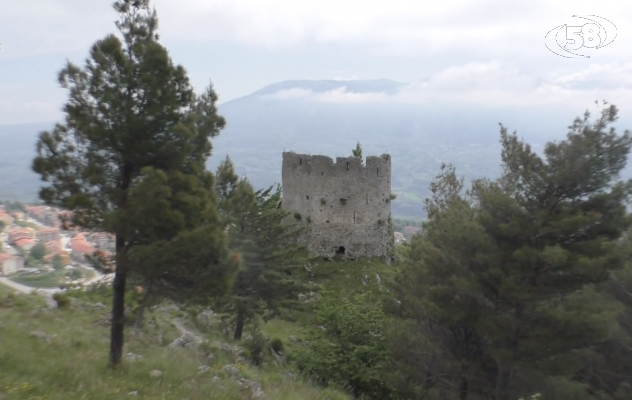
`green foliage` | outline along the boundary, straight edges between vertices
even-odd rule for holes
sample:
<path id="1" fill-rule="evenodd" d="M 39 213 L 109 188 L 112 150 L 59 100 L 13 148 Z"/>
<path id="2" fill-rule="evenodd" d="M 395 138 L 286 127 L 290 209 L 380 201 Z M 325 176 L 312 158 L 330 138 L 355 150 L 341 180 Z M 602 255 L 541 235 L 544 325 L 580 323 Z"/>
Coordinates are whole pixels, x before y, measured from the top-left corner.
<path id="1" fill-rule="evenodd" d="M 64 268 L 64 265 L 62 257 L 58 254 L 57 254 L 53 257 L 52 262 L 53 268 L 57 270 L 62 270 L 60 269 Z"/>
<path id="2" fill-rule="evenodd" d="M 352 150 L 352 156 L 358 158 L 362 159 L 363 157 L 362 151 L 362 147 L 359 141 L 358 141 L 356 145 L 355 149 Z"/>
<path id="3" fill-rule="evenodd" d="M 309 329 L 306 338 L 308 346 L 296 351 L 296 366 L 301 373 L 323 384 L 332 384 L 347 388 L 357 397 L 361 395 L 376 399 L 388 398 L 389 390 L 382 377 L 388 358 L 384 335 L 387 321 L 380 304 L 369 292 L 355 295 L 351 299 L 341 296 L 335 296 L 331 293 L 324 292 L 316 313 L 317 317 L 316 326 Z"/>
<path id="4" fill-rule="evenodd" d="M 69 90 L 69 99 L 63 109 L 66 115 L 64 122 L 40 134 L 32 167 L 48 185 L 40 189 L 40 198 L 47 204 L 72 211 L 72 225 L 116 234 L 116 260 L 94 259 L 100 268 L 116 263 L 113 318 L 111 363 L 117 365 L 122 357 L 125 288 L 128 276 L 132 279 L 149 277 L 165 287 L 165 293 L 198 293 L 205 289 L 205 297 L 226 291 L 234 265 L 229 262 L 224 235 L 219 222 L 213 175 L 204 169 L 211 152 L 210 139 L 217 136 L 226 123 L 215 107 L 218 97 L 211 84 L 202 95 L 196 95 L 182 66 L 174 65 L 166 48 L 159 44 L 157 15 L 147 0 L 117 0 L 113 5 L 119 16 L 117 24 L 122 37 L 111 34 L 95 43 L 83 68 L 69 62 L 59 75 L 60 86 Z"/>
<path id="5" fill-rule="evenodd" d="M 71 301 L 69 297 L 65 294 L 60 292 L 57 292 L 53 294 L 53 298 L 56 302 L 57 303 L 57 307 L 61 309 L 66 309 L 70 307 L 71 303 Z"/>
<path id="6" fill-rule="evenodd" d="M 300 227 L 296 224 L 286 222 L 288 214 L 279 207 L 281 200 L 281 188 L 277 187 L 274 193 L 271 188 L 255 191 L 246 179 L 240 179 L 236 176 L 231 160 L 227 159 L 217 171 L 218 181 L 216 190 L 220 199 L 220 212 L 228 229 L 230 246 L 237 254 L 236 256 L 240 263 L 240 269 L 235 278 L 231 295 L 218 301 L 218 307 L 232 313 L 236 317 L 235 339 L 240 339 L 244 325 L 256 315 L 263 315 L 266 319 L 276 314 L 283 308 L 294 306 L 302 285 L 294 274 L 300 267 L 305 258 L 302 252 L 302 247 L 295 244 Z"/>
<path id="7" fill-rule="evenodd" d="M 284 346 L 283 342 L 280 338 L 276 337 L 273 337 L 270 342 L 270 346 L 274 352 L 279 353 L 283 352 L 284 348 Z"/>
<path id="8" fill-rule="evenodd" d="M 244 346 L 248 353 L 247 353 L 250 360 L 254 365 L 260 365 L 264 362 L 265 352 L 268 346 L 267 340 L 265 336 L 261 331 L 257 322 L 254 323 L 250 336 L 244 341 Z"/>
<path id="9" fill-rule="evenodd" d="M 4 220 L 0 220 L 0 233 L 1 231 L 2 233 L 6 226 L 6 222 L 5 224 Z"/>
<path id="10" fill-rule="evenodd" d="M 626 254 L 617 241 L 631 224 L 625 210 L 632 191 L 632 182 L 616 182 L 617 175 L 625 165 L 632 141 L 628 131 L 620 136 L 606 127 L 616 120 L 616 107 L 603 107 L 601 118 L 589 123 L 589 115 L 575 121 L 565 141 L 547 144 L 543 158 L 501 126 L 502 155 L 505 174 L 496 181 L 478 180 L 464 193 L 464 180 L 458 178 L 453 167 L 447 165 L 431 186 L 433 197 L 426 201 L 427 218 L 421 233 L 411 241 L 410 260 L 399 280 L 398 297 L 403 301 L 399 313 L 415 321 L 431 342 L 446 344 L 438 347 L 440 364 L 426 364 L 417 378 L 420 383 L 432 376 L 446 374 L 454 377 L 450 385 L 436 384 L 454 393 L 465 384 L 470 394 L 507 400 L 521 392 L 539 390 L 536 382 L 514 381 L 518 369 L 524 377 L 534 371 L 569 381 L 579 369 L 582 354 L 610 338 L 623 307 L 594 288 L 608 280 L 610 275 L 624 266 Z M 567 394 L 558 391 L 557 396 L 565 397 L 577 388 L 569 386 Z"/>
<path id="11" fill-rule="evenodd" d="M 76 269 L 72 269 L 65 274 L 65 276 L 72 280 L 75 280 L 80 279 L 83 277 L 83 273 L 80 270 Z"/>
<path id="12" fill-rule="evenodd" d="M 88 299 L 83 291 L 67 291 L 69 295 L 80 298 L 80 302 L 71 310 L 48 309 L 41 295 L 14 294 L 8 299 L 9 288 L 0 284 L 0 333 L 3 344 L 0 348 L 0 397 L 4 400 L 26 400 L 30 399 L 63 400 L 79 398 L 102 400 L 137 397 L 146 400 L 184 399 L 193 400 L 230 400 L 251 398 L 251 393 L 236 379 L 213 380 L 212 376 L 221 376 L 224 365 L 237 363 L 237 354 L 229 355 L 222 352 L 215 341 L 209 340 L 204 347 L 208 354 L 213 354 L 215 362 L 200 358 L 200 352 L 174 351 L 165 345 L 180 335 L 171 323 L 172 318 L 168 312 L 150 312 L 147 318 L 156 321 L 126 338 L 126 352 L 142 356 L 138 363 L 129 358 L 115 372 L 107 367 L 108 343 L 102 339 L 108 328 L 102 324 L 107 318 L 111 304 L 111 285 L 108 298 Z M 235 365 L 243 376 L 258 383 L 268 399 L 283 400 L 349 400 L 348 396 L 334 389 L 323 390 L 301 379 L 285 378 L 287 367 L 270 364 L 259 368 L 246 361 Z M 156 369 L 163 372 L 159 379 L 152 378 L 149 372 Z M 204 373 L 199 373 L 202 362 L 211 368 Z M 221 333 L 213 330 L 211 338 L 220 338 Z M 165 344 L 159 343 L 156 336 L 163 336 Z M 103 302 L 106 307 L 102 309 L 96 302 Z M 130 392 L 139 392 L 136 397 Z"/>
<path id="13" fill-rule="evenodd" d="M 29 255 L 36 260 L 41 261 L 46 254 L 47 252 L 45 245 L 41 242 L 39 242 L 33 246 L 30 250 Z"/>

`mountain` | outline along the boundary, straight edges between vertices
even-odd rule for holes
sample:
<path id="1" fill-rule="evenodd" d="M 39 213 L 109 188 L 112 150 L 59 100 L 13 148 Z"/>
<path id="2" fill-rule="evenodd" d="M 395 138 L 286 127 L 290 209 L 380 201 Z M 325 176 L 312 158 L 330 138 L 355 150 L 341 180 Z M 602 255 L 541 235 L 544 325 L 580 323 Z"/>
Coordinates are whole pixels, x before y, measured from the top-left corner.
<path id="1" fill-rule="evenodd" d="M 244 173 L 258 186 L 270 185 L 280 180 L 282 150 L 291 150 L 301 153 L 327 155 L 333 157 L 350 155 L 357 141 L 361 142 L 365 155 L 378 155 L 386 151 L 392 155 L 393 169 L 393 189 L 399 196 L 392 204 L 393 215 L 400 217 L 424 217 L 422 200 L 429 195 L 429 184 L 444 162 L 455 164 L 458 173 L 465 176 L 467 181 L 477 178 L 498 176 L 500 169 L 499 122 L 511 129 L 515 129 L 537 150 L 550 140 L 563 138 L 567 127 L 583 110 L 564 110 L 541 107 L 522 108 L 438 103 L 422 105 L 397 101 L 394 95 L 408 84 L 387 80 L 327 81 L 307 81 L 303 80 L 275 83 L 247 96 L 224 103 L 219 110 L 228 119 L 227 127 L 214 142 L 214 155 L 208 166 L 214 169 L 226 155 L 230 155 L 240 173 Z M 383 101 L 362 101 L 372 96 Z"/>
<path id="2" fill-rule="evenodd" d="M 518 133 L 538 152 L 547 141 L 562 139 L 574 118 L 585 110 L 538 107 L 520 107 L 455 104 L 438 102 L 427 104 L 398 101 L 397 94 L 409 84 L 385 79 L 373 80 L 293 80 L 274 83 L 251 94 L 219 105 L 220 112 L 227 120 L 227 128 L 213 141 L 214 151 L 208 166 L 214 171 L 225 156 L 230 154 L 239 173 L 246 174 L 256 187 L 262 187 L 281 182 L 281 154 L 285 149 L 301 153 L 327 155 L 331 157 L 349 156 L 357 141 L 361 141 L 365 156 L 388 152 L 392 157 L 392 188 L 399 196 L 392 204 L 393 216 L 421 218 L 424 214 L 422 202 L 429 194 L 429 183 L 439 172 L 442 163 L 453 163 L 466 180 L 484 177 L 495 178 L 500 172 L 499 122 Z M 27 200 L 35 198 L 40 183 L 37 176 L 29 170 L 38 131 L 53 127 L 50 123 L 10 126 L 0 126 L 0 197 Z M 628 169 L 625 176 L 632 176 L 632 171 Z"/>
<path id="3" fill-rule="evenodd" d="M 0 125 L 0 199 L 27 201 L 36 200 L 38 191 L 41 183 L 38 176 L 30 169 L 31 162 L 36 153 L 36 143 L 39 132 L 52 127 L 53 123 L 37 123 L 33 124 L 7 125 Z"/>

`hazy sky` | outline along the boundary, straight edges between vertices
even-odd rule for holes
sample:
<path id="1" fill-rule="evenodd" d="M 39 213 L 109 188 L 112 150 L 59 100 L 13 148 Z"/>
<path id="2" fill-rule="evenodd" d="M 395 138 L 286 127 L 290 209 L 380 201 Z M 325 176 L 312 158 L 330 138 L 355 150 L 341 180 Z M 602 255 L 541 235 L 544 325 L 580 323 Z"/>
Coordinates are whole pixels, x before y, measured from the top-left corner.
<path id="1" fill-rule="evenodd" d="M 186 67 L 195 86 L 200 91 L 212 79 L 223 102 L 245 95 L 271 83 L 291 79 L 364 79 L 387 78 L 411 84 L 396 96 L 350 94 L 343 90 L 313 97 L 322 101 L 402 101 L 425 102 L 439 100 L 497 104 L 518 103 L 589 106 L 591 100 L 606 99 L 618 105 L 623 113 L 632 113 L 632 2 L 622 0 L 572 1 L 445 0 L 436 2 L 404 0 L 154 0 L 161 26 L 162 43 L 169 49 L 174 60 Z M 58 87 L 56 77 L 66 59 L 82 64 L 90 46 L 108 33 L 117 31 L 114 25 L 117 16 L 111 6 L 113 0 L 0 0 L 0 124 L 52 121 L 60 118 L 66 92 Z M 561 24 L 580 25 L 588 22 L 572 15 L 596 15 L 610 20 L 617 28 L 616 39 L 604 48 L 576 50 L 591 58 L 565 58 L 554 54 L 545 47 L 545 34 Z M 314 95 L 298 91 L 278 95 L 306 97 Z"/>

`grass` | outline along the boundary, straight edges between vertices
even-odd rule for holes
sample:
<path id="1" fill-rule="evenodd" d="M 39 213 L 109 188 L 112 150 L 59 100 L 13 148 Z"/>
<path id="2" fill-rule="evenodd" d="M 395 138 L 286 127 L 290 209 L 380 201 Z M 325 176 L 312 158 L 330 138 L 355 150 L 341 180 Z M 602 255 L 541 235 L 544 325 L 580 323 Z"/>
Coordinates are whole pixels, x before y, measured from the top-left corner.
<path id="1" fill-rule="evenodd" d="M 53 271 L 49 272 L 45 272 L 38 274 L 31 274 L 13 277 L 10 279 L 13 281 L 27 286 L 45 288 L 53 288 L 58 287 L 61 283 L 64 276 L 63 271 Z"/>
<path id="2" fill-rule="evenodd" d="M 46 272 L 38 274 L 32 274 L 17 276 L 10 279 L 21 284 L 33 287 L 46 288 L 54 288 L 58 287 L 66 282 L 65 280 L 66 274 L 70 271 L 64 270 L 55 270 L 57 271 Z M 94 277 L 94 272 L 84 268 L 78 268 L 76 269 L 82 273 L 83 278 L 76 278 L 79 279 Z"/>
<path id="3" fill-rule="evenodd" d="M 260 368 L 244 363 L 238 364 L 233 356 L 211 349 L 215 356 L 211 364 L 203 352 L 167 349 L 167 344 L 180 335 L 172 325 L 168 313 L 151 312 L 147 313 L 147 321 L 154 320 L 155 324 L 149 324 L 135 335 L 127 328 L 124 353 L 133 353 L 144 357 L 138 362 L 125 361 L 118 370 L 108 369 L 109 327 L 97 322 L 109 307 L 107 288 L 98 293 L 83 293 L 77 296 L 80 305 L 67 310 L 45 308 L 43 300 L 39 295 L 9 294 L 7 289 L 0 285 L 0 335 L 3 344 L 0 348 L 0 400 L 57 400 L 76 399 L 107 400 L 127 397 L 130 392 L 138 392 L 134 398 L 150 400 L 164 400 L 251 399 L 251 390 L 240 387 L 237 380 L 224 376 L 220 370 L 227 364 L 235 364 L 245 378 L 259 383 L 269 399 L 288 400 L 349 400 L 348 396 L 336 390 L 316 387 L 299 379 L 286 376 L 286 370 L 268 359 Z M 262 325 L 266 330 L 280 336 L 287 336 L 291 332 L 299 332 L 300 328 L 284 321 L 276 321 Z M 211 332 L 203 336 L 211 343 L 220 341 L 235 344 L 218 332 Z M 29 334 L 38 330 L 52 337 L 50 343 Z M 90 308 L 90 302 L 105 302 L 106 308 L 98 312 Z M 206 373 L 198 374 L 198 368 L 205 363 L 212 369 Z M 162 370 L 162 375 L 158 378 L 149 376 L 152 370 Z M 214 375 L 222 378 L 214 380 Z"/>
<path id="4" fill-rule="evenodd" d="M 8 286 L 2 283 L 0 283 L 0 298 L 4 298 L 10 294 L 16 292 L 15 290 Z"/>
<path id="5" fill-rule="evenodd" d="M 398 270 L 396 266 L 390 266 L 381 261 L 375 259 L 371 260 L 359 259 L 355 261 L 330 261 L 332 262 L 320 261 L 316 262 L 311 268 L 314 275 L 311 281 L 317 284 L 327 288 L 327 290 L 336 292 L 343 291 L 354 293 L 370 290 L 381 292 L 387 290 L 389 284 L 395 276 Z"/>
<path id="6" fill-rule="evenodd" d="M 351 400 L 349 396 L 338 390 L 318 387 L 297 378 L 287 376 L 288 366 L 278 366 L 271 354 L 267 354 L 264 364 L 258 367 L 237 359 L 237 354 L 226 354 L 219 350 L 221 342 L 232 346 L 244 344 L 233 341 L 216 326 L 201 333 L 182 311 L 147 310 L 145 327 L 139 331 L 126 328 L 124 353 L 140 354 L 143 360 L 136 362 L 124 361 L 118 370 L 108 369 L 109 327 L 99 322 L 111 307 L 111 288 L 105 287 L 86 292 L 69 292 L 78 302 L 69 309 L 47 309 L 40 295 L 13 294 L 11 289 L 0 285 L 0 393 L 0 400 L 60 400 L 73 399 L 106 400 L 130 397 L 128 393 L 137 392 L 135 398 L 149 400 L 165 400 L 250 399 L 251 391 L 240 386 L 237 380 L 224 375 L 221 370 L 225 365 L 232 364 L 240 370 L 243 377 L 260 384 L 268 399 L 283 400 Z M 350 293 L 368 290 L 384 293 L 397 268 L 375 260 L 332 262 L 318 261 L 311 264 L 312 275 L 306 276 L 315 293 L 321 285 L 332 291 L 345 290 Z M 277 318 L 260 325 L 261 330 L 268 338 L 280 338 L 290 358 L 295 347 L 289 337 L 304 338 L 304 325 L 310 318 L 309 312 L 292 314 L 294 322 Z M 198 351 L 174 350 L 166 346 L 181 335 L 171 323 L 175 316 L 185 319 L 186 326 L 207 341 Z M 52 337 L 50 344 L 29 334 L 38 330 Z M 209 365 L 210 371 L 199 375 L 198 368 L 202 365 Z M 91 305 L 102 302 L 106 307 L 96 311 Z M 152 370 L 163 371 L 159 378 L 149 376 Z M 38 283 L 55 276 L 53 272 L 48 278 L 40 276 Z M 250 334 L 250 327 L 244 330 L 244 338 Z M 214 356 L 212 363 L 207 357 L 210 353 Z M 375 274 L 382 279 L 379 285 Z M 29 284 L 38 279 L 34 275 Z"/>

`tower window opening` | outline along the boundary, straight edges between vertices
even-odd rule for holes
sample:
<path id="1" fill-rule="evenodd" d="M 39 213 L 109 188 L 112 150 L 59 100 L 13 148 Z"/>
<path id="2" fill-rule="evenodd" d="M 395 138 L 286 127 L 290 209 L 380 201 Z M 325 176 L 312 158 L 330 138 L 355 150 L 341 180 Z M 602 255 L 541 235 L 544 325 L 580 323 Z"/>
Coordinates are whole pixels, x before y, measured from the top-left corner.
<path id="1" fill-rule="evenodd" d="M 349 167 L 349 162 L 346 163 L 347 170 L 351 169 Z"/>

